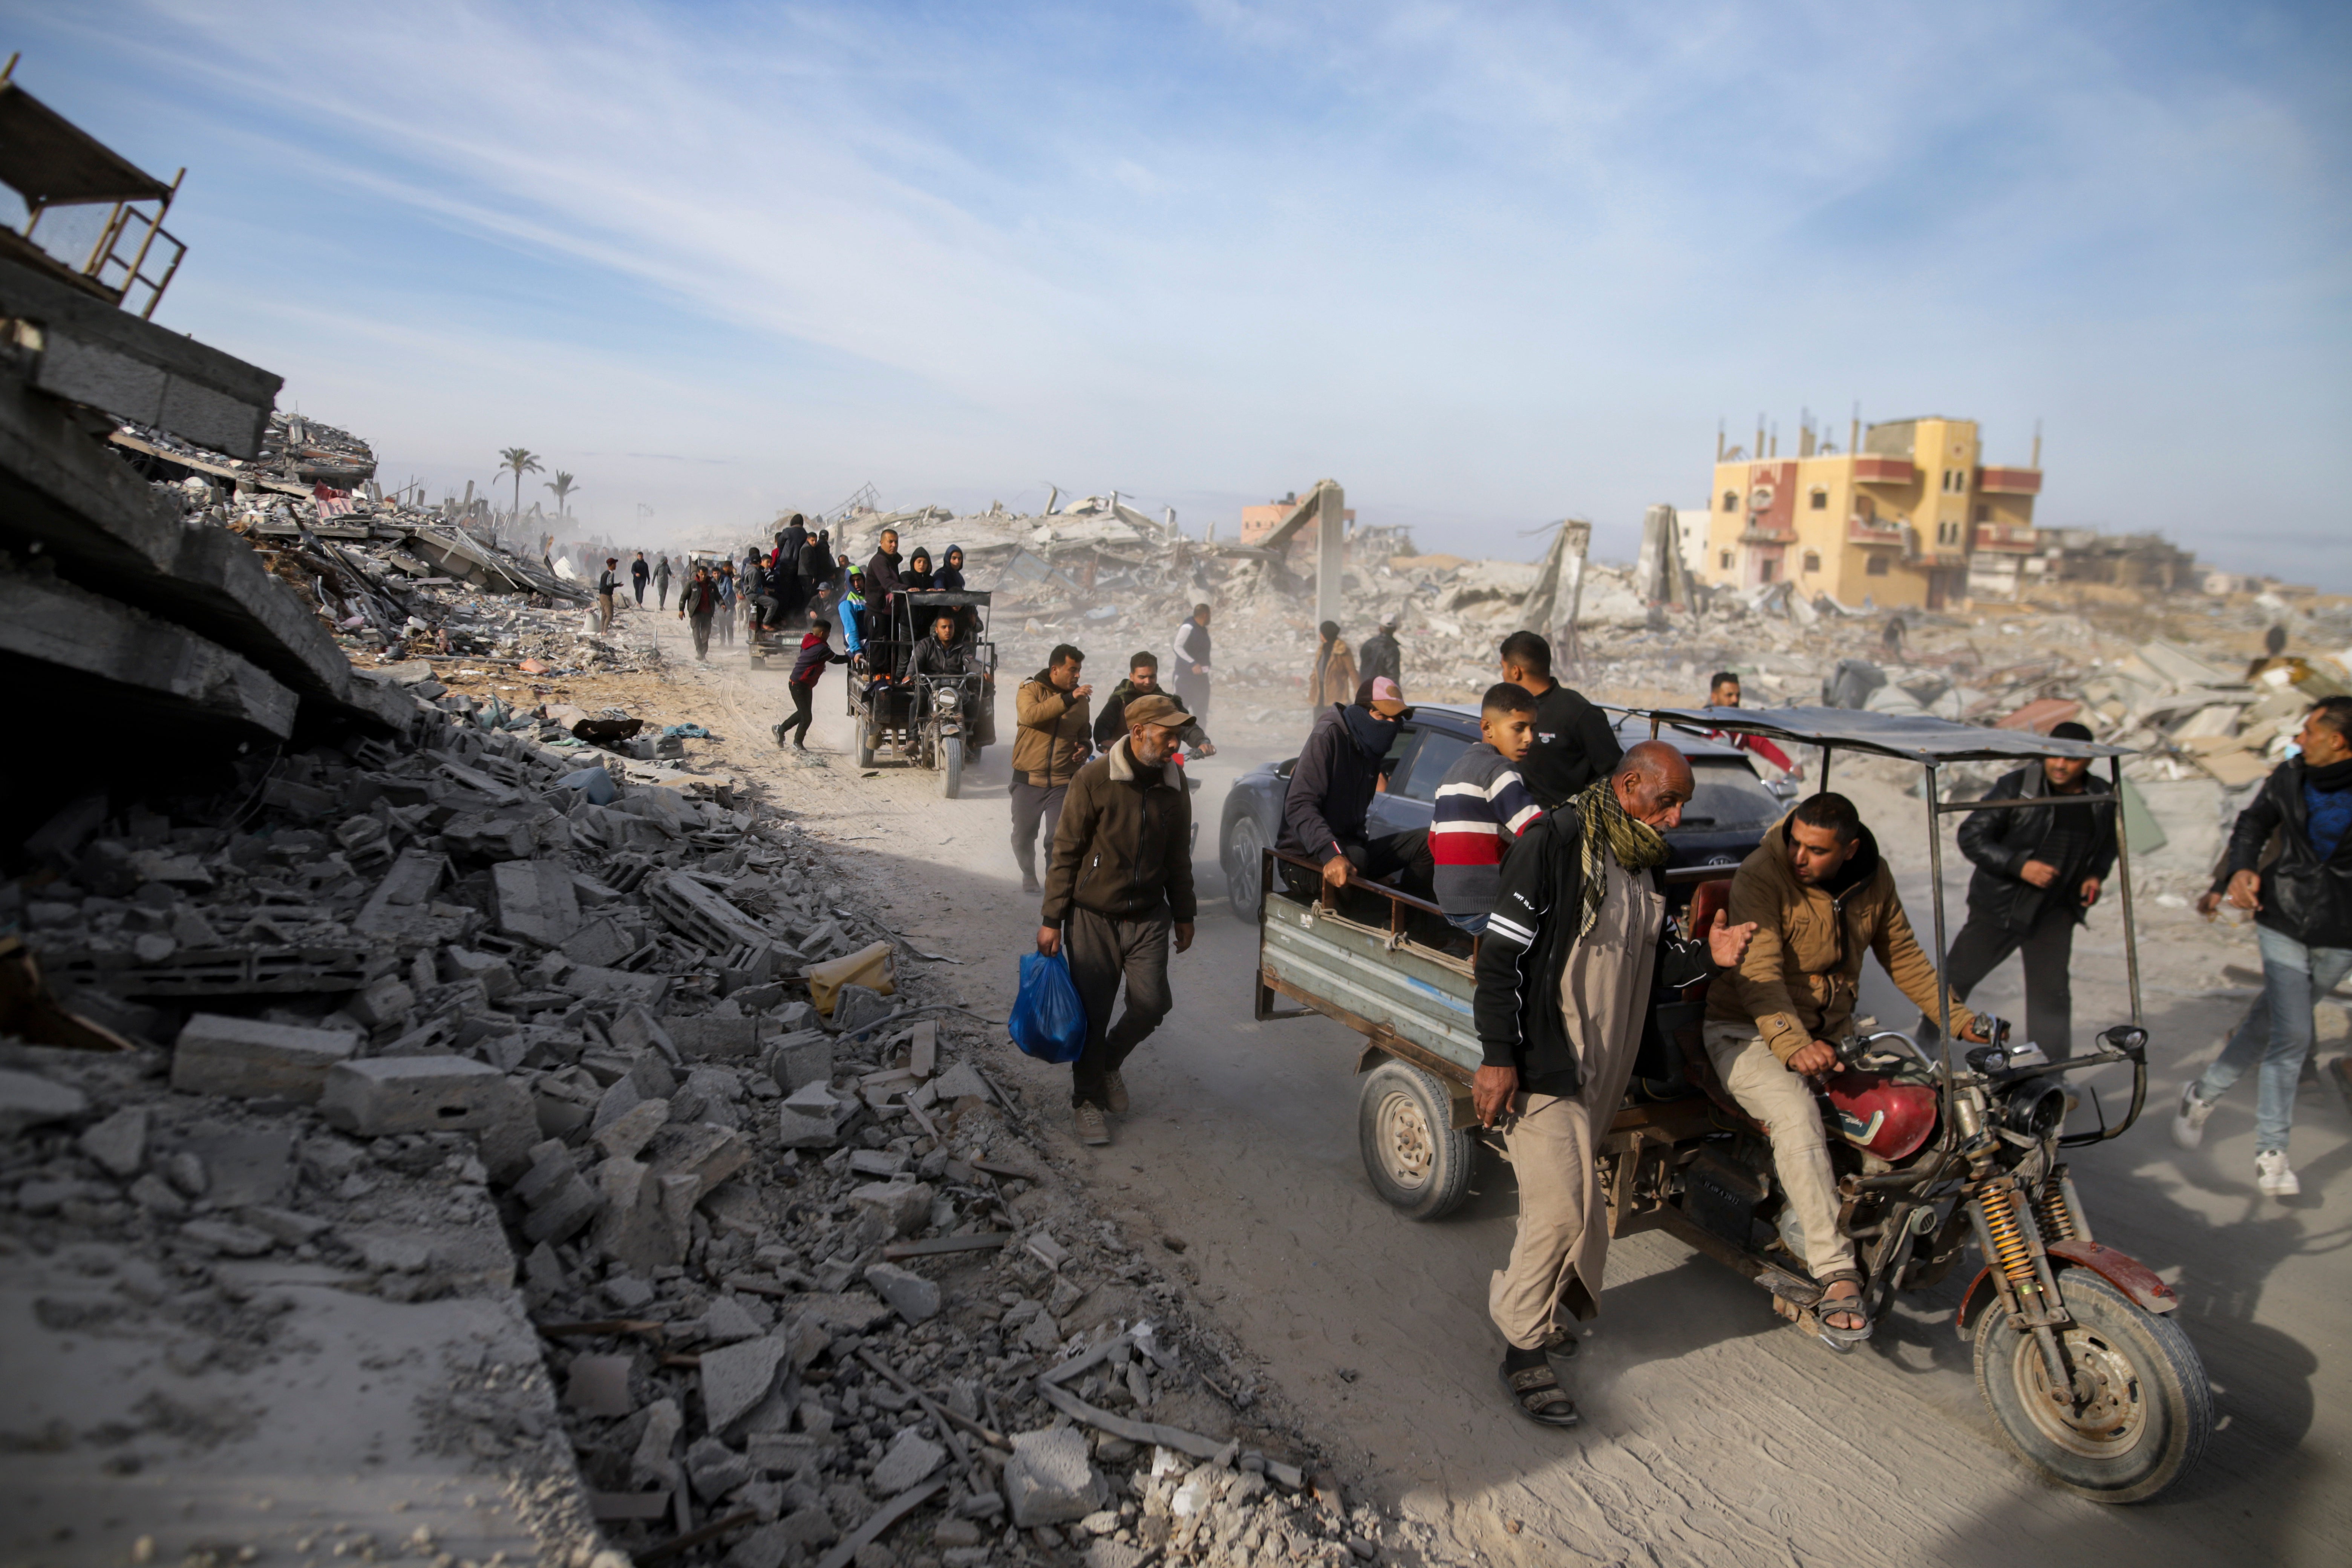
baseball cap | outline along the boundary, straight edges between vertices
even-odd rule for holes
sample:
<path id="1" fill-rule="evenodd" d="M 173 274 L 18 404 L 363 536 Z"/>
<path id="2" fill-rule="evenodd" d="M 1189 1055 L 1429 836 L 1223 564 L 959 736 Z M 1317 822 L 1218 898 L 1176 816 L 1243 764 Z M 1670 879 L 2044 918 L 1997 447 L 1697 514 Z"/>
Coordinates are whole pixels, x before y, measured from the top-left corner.
<path id="1" fill-rule="evenodd" d="M 1398 684 L 1391 678 L 1381 677 L 1371 681 L 1371 692 L 1368 704 L 1371 710 L 1387 717 L 1394 717 L 1405 711 L 1409 706 L 1404 700 Z"/>
<path id="2" fill-rule="evenodd" d="M 1194 721 L 1175 700 L 1164 695 L 1155 693 L 1129 700 L 1124 710 L 1125 722 L 1130 725 L 1143 723 L 1171 728 L 1180 728 Z"/>

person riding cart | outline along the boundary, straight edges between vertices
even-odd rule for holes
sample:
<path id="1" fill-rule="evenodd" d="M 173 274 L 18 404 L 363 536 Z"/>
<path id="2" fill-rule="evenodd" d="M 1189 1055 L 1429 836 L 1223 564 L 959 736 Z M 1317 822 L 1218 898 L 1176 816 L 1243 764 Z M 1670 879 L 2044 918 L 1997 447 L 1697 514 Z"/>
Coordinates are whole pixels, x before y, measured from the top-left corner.
<path id="1" fill-rule="evenodd" d="M 911 687 L 927 679 L 950 685 L 957 691 L 962 718 L 971 721 L 975 695 L 961 678 L 982 672 L 973 645 L 958 637 L 959 618 L 952 609 L 941 609 L 934 618 L 930 636 L 922 638 L 910 649 L 901 673 Z"/>
<path id="2" fill-rule="evenodd" d="M 1718 1079 L 1746 1113 L 1768 1130 L 1779 1180 L 1801 1229 L 1805 1264 L 1824 1291 L 1819 1310 L 1822 1332 L 1835 1344 L 1858 1343 L 1873 1331 L 1853 1243 L 1839 1228 L 1839 1195 L 1812 1081 L 1840 1066 L 1835 1045 L 1852 1025 L 1864 955 L 1874 952 L 1898 986 L 1927 1014 L 1939 1008 L 1937 969 L 1919 947 L 1875 839 L 1846 796 L 1825 792 L 1811 796 L 1769 832 L 1735 874 L 1729 893 L 1730 918 L 1758 927 L 1743 963 L 1711 984 L 1703 1042 Z M 1982 1041 L 1977 1016 L 1954 999 L 1950 1015 L 1959 1038 Z"/>

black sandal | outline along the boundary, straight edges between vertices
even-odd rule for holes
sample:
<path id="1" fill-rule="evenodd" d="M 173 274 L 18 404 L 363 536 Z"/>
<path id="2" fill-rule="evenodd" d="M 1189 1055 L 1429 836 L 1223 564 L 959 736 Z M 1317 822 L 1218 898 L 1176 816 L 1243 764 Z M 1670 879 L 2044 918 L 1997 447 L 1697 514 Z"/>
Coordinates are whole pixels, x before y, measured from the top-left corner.
<path id="1" fill-rule="evenodd" d="M 1530 1367 L 1515 1368 L 1507 1361 L 1500 1368 L 1501 1382 L 1515 1408 L 1528 1420 L 1555 1429 L 1577 1426 L 1581 1419 L 1572 1400 L 1562 1390 L 1549 1365 L 1542 1361 Z"/>
<path id="2" fill-rule="evenodd" d="M 1867 1306 L 1865 1281 L 1858 1271 L 1843 1270 L 1822 1278 L 1815 1282 L 1822 1287 L 1822 1295 L 1811 1304 L 1817 1333 L 1834 1349 L 1844 1350 L 1870 1340 L 1875 1326 Z M 1843 1315 L 1861 1319 L 1860 1328 L 1839 1329 L 1832 1327 L 1826 1320 L 1832 1315 Z M 1832 1298 L 1827 1288 L 1840 1281 L 1854 1284 L 1857 1294 L 1845 1298 Z"/>

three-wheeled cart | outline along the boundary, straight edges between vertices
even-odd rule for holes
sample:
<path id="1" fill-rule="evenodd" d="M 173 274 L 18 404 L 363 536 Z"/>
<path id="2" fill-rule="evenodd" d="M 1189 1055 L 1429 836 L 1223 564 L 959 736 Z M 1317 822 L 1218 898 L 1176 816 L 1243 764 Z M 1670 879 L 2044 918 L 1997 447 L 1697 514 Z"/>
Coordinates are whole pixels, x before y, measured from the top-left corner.
<path id="1" fill-rule="evenodd" d="M 847 710 L 856 724 L 856 761 L 861 769 L 870 767 L 887 752 L 909 764 L 936 771 L 943 797 L 956 798 L 964 768 L 995 740 L 994 712 L 996 655 L 989 626 L 991 594 L 978 591 L 941 592 L 916 591 L 881 595 L 866 607 L 862 650 L 852 664 L 847 688 Z M 942 612 L 955 616 L 962 674 L 908 673 L 910 656 Z"/>
<path id="2" fill-rule="evenodd" d="M 2099 1050 L 2053 1063 L 2000 1027 L 1954 1060 L 1949 988 L 1939 982 L 1940 1043 L 1932 1052 L 1903 1030 L 1872 1030 L 1836 1043 L 1841 1062 L 1820 1093 L 1840 1195 L 1839 1228 L 1853 1240 L 1870 1316 L 1880 1318 L 1894 1291 L 1933 1287 L 1972 1246 L 1980 1264 L 1957 1310 L 1957 1331 L 1972 1343 L 1978 1387 L 2009 1444 L 2058 1485 L 2096 1501 L 2132 1502 L 2157 1496 L 2194 1465 L 2214 1425 L 2213 1399 L 2198 1353 L 2179 1324 L 2173 1290 L 2139 1261 L 2098 1240 L 2063 1157 L 2067 1150 L 2119 1137 L 2143 1108 L 2147 1079 L 2118 748 L 1923 718 L 1811 708 L 1649 710 L 1651 724 L 1756 734 L 1820 751 L 1822 788 L 1839 750 L 1895 758 L 1922 767 L 1937 970 L 1948 949 L 1940 833 L 1946 816 L 1979 809 L 2113 809 L 2130 1016 L 2099 1034 Z M 1311 863 L 1266 850 L 1262 859 L 1258 1018 L 1327 1016 L 1363 1034 L 1359 1142 L 1375 1191 L 1412 1218 L 1436 1219 L 1463 1201 L 1480 1144 L 1501 1154 L 1501 1139 L 1478 1129 L 1470 1086 L 1484 1056 L 1473 1025 L 1474 959 L 1416 940 L 1433 907 L 1381 884 L 1353 883 L 1336 906 L 1320 879 L 1278 874 L 1281 860 L 1311 874 Z M 1782 1314 L 1818 1332 L 1822 1292 L 1781 1231 L 1782 1199 L 1768 1136 L 1721 1086 L 1700 1039 L 1706 985 L 1655 994 L 1631 1088 L 1595 1157 L 1612 1236 L 1661 1228 L 1765 1288 Z M 1988 802 L 1943 799 L 1942 771 L 1964 761 L 2037 764 L 2049 756 L 2107 760 L 2110 791 Z M 1703 931 L 1728 899 L 1726 868 L 1691 868 L 1662 874 L 1686 931 Z M 2113 1064 L 2131 1068 L 2130 1106 L 2112 1125 L 2087 1087 L 2089 1129 L 2065 1076 Z"/>

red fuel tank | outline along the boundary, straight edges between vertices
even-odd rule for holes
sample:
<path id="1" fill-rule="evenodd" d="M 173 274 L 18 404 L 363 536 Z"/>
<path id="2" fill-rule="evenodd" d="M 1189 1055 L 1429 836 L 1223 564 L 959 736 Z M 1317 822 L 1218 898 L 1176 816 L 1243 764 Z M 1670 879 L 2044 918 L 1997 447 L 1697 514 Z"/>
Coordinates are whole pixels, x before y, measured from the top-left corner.
<path id="1" fill-rule="evenodd" d="M 1883 1075 L 1844 1071 L 1829 1077 L 1826 1089 L 1844 1137 L 1853 1144 L 1891 1163 L 1908 1157 L 1927 1141 L 1935 1127 L 1937 1113 L 1936 1090 L 1924 1086 L 1898 1084 Z"/>

